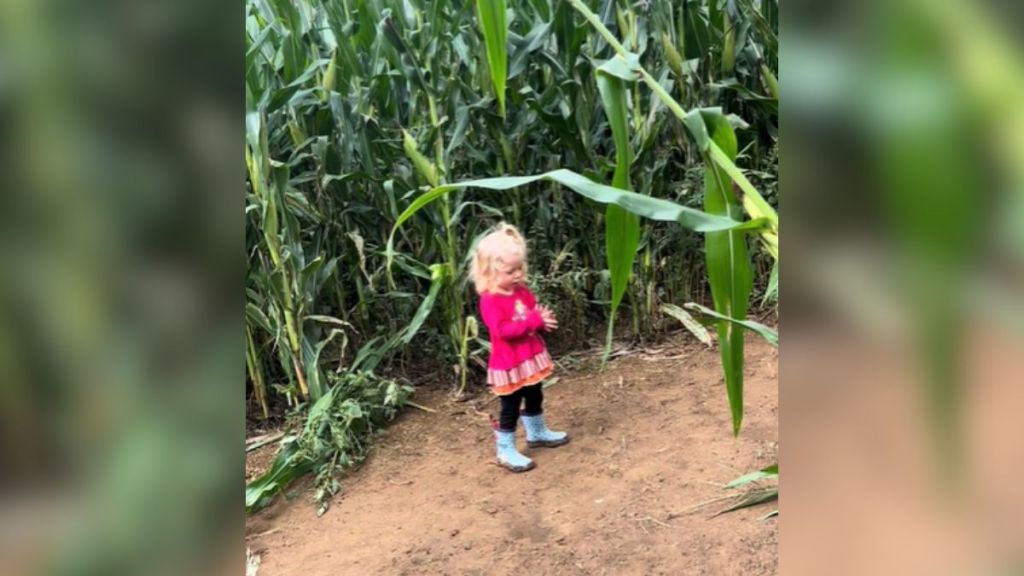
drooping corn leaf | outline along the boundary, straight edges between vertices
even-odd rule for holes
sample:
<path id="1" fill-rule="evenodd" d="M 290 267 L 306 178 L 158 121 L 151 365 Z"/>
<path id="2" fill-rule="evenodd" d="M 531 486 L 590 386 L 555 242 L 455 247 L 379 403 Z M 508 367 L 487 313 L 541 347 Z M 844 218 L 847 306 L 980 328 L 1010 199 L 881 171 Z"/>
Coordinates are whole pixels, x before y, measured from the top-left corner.
<path id="1" fill-rule="evenodd" d="M 251 513 L 269 502 L 275 494 L 295 480 L 313 469 L 314 463 L 305 458 L 300 452 L 296 436 L 291 436 L 282 440 L 280 449 L 271 467 L 262 475 L 245 488 L 245 503 L 246 511 Z M 322 400 L 330 394 L 321 397 Z"/>
<path id="2" fill-rule="evenodd" d="M 750 295 L 753 283 L 753 273 L 746 245 L 746 234 L 741 231 L 708 232 L 705 236 L 705 249 L 706 263 L 715 309 L 720 315 L 739 320 L 745 320 Z M 743 416 L 743 384 L 744 346 L 743 331 L 732 323 L 719 318 L 717 325 L 720 350 L 735 436 L 740 432 Z M 705 167 L 704 192 L 704 208 L 707 213 L 728 217 L 740 217 L 741 209 L 732 190 L 732 182 L 717 165 L 708 162 Z M 701 114 L 711 139 L 733 160 L 737 152 L 737 142 L 732 128 L 722 114 Z"/>
<path id="3" fill-rule="evenodd" d="M 686 303 L 684 307 L 698 312 L 706 316 L 720 320 L 732 323 L 738 326 L 752 331 L 760 335 L 772 345 L 777 347 L 779 342 L 779 337 L 776 331 L 760 323 L 749 320 L 738 320 L 718 313 L 701 305 L 694 303 Z"/>
<path id="4" fill-rule="evenodd" d="M 404 344 L 408 344 L 416 334 L 428 316 L 447 278 L 446 267 L 439 264 L 430 265 L 432 283 L 428 294 L 419 307 L 410 323 L 403 332 L 401 340 Z"/>
<path id="5" fill-rule="evenodd" d="M 696 337 L 703 343 L 708 346 L 712 346 L 712 340 L 710 335 L 706 329 L 684 309 L 672 304 L 663 304 L 660 308 L 663 312 L 677 319 Z"/>
<path id="6" fill-rule="evenodd" d="M 606 361 L 610 353 L 616 313 L 629 283 L 639 241 L 639 218 L 617 204 L 608 204 L 606 209 L 605 230 L 606 259 L 611 278 L 612 296 L 603 360 Z M 627 192 L 630 188 L 630 169 L 632 161 L 628 130 L 628 110 L 624 81 L 618 77 L 598 71 L 597 81 L 605 112 L 612 131 L 616 149 L 616 166 L 613 178 L 613 187 Z"/>
<path id="7" fill-rule="evenodd" d="M 729 217 L 713 215 L 666 200 L 625 191 L 595 182 L 580 174 L 564 168 L 532 176 L 518 176 L 490 178 L 447 184 L 434 188 L 418 196 L 408 208 L 399 215 L 392 229 L 388 250 L 393 257 L 393 239 L 395 231 L 410 218 L 432 202 L 455 190 L 475 187 L 493 190 L 508 190 L 542 180 L 554 181 L 567 187 L 579 194 L 602 204 L 616 204 L 637 215 L 657 221 L 674 221 L 689 229 L 699 232 L 730 230 L 761 230 L 766 224 L 766 220 L 759 219 L 742 222 Z"/>

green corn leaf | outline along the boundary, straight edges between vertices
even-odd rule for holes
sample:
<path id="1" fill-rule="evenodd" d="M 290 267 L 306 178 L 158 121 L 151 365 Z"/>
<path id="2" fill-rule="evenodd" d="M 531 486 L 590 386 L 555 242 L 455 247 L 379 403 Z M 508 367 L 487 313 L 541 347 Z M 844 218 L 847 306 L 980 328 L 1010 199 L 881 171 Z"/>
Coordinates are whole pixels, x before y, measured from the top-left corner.
<path id="1" fill-rule="evenodd" d="M 409 344 L 429 315 L 440 292 L 441 287 L 445 284 L 447 277 L 446 267 L 440 264 L 435 264 L 430 266 L 432 280 L 432 284 L 427 296 L 421 304 L 410 323 L 404 331 L 401 340 L 404 344 Z"/>
<path id="2" fill-rule="evenodd" d="M 616 148 L 616 167 L 613 179 L 613 187 L 628 191 L 630 187 L 629 178 L 633 157 L 629 142 L 628 121 L 628 109 L 625 86 L 621 78 L 599 71 L 597 81 L 603 104 L 612 132 Z"/>
<path id="3" fill-rule="evenodd" d="M 597 70 L 599 74 L 598 78 L 600 83 L 600 73 L 608 75 L 626 81 L 631 82 L 639 79 L 639 55 L 627 52 L 623 55 L 617 55 L 597 66 Z"/>
<path id="4" fill-rule="evenodd" d="M 707 153 L 712 143 L 701 109 L 693 109 L 684 116 L 683 121 L 694 140 L 699 150 Z M 722 112 L 719 108 L 704 109 L 711 114 Z"/>
<path id="5" fill-rule="evenodd" d="M 617 310 L 629 284 L 639 240 L 639 218 L 616 204 L 608 204 L 606 209 L 605 228 L 606 257 L 612 285 L 612 296 L 607 335 L 603 358 L 606 361 L 611 349 L 613 331 Z M 613 187 L 628 191 L 630 187 L 630 171 L 632 160 L 628 130 L 628 108 L 624 83 L 621 78 L 599 71 L 597 81 L 605 111 L 612 131 L 616 149 L 616 166 L 613 178 Z"/>
<path id="6" fill-rule="evenodd" d="M 709 317 L 729 322 L 758 334 L 771 344 L 777 347 L 779 343 L 779 337 L 777 331 L 755 321 L 747 320 L 738 320 L 718 313 L 701 305 L 694 303 L 686 303 L 684 307 Z"/>
<path id="7" fill-rule="evenodd" d="M 325 392 L 323 383 L 321 377 L 321 371 L 319 365 L 319 360 L 323 350 L 335 337 L 341 336 L 347 345 L 347 337 L 343 331 L 339 329 L 332 329 L 327 337 L 313 346 L 309 339 L 303 339 L 303 354 L 305 358 L 307 382 L 311 399 L 316 401 L 322 398 Z"/>
<path id="8" fill-rule="evenodd" d="M 514 48 L 509 58 L 508 77 L 509 80 L 513 79 L 525 70 L 530 59 L 537 50 L 541 49 L 549 37 L 552 30 L 552 25 L 549 21 L 538 25 L 533 29 L 517 44 L 513 42 Z"/>
<path id="9" fill-rule="evenodd" d="M 350 371 L 363 370 L 371 370 L 365 366 L 368 364 L 376 364 L 372 358 L 377 355 L 380 348 L 379 342 L 383 339 L 383 336 L 375 336 L 366 342 L 357 352 L 349 368 Z"/>
<path id="10" fill-rule="evenodd" d="M 705 253 L 709 282 L 716 311 L 721 315 L 740 320 L 745 319 L 753 281 L 753 273 L 746 245 L 746 235 L 740 231 L 709 232 L 705 237 Z M 744 348 L 743 331 L 730 322 L 719 320 L 717 327 L 720 351 L 732 417 L 734 436 L 739 434 L 743 418 L 743 382 Z M 738 217 L 740 209 L 732 190 L 732 182 L 717 165 L 706 163 L 705 170 L 704 208 L 707 213 L 728 217 Z M 704 118 L 710 137 L 725 153 L 731 162 L 737 153 L 737 144 L 734 132 L 724 116 L 707 114 Z"/>
<path id="11" fill-rule="evenodd" d="M 534 176 L 502 177 L 474 180 L 439 186 L 420 195 L 413 202 L 396 220 L 388 240 L 386 253 L 389 269 L 395 254 L 393 247 L 394 235 L 402 224 L 432 202 L 455 190 L 475 187 L 493 190 L 508 190 L 542 180 L 554 181 L 567 187 L 582 196 L 603 204 L 615 204 L 638 216 L 660 221 L 674 221 L 689 229 L 702 233 L 729 230 L 761 230 L 767 223 L 761 219 L 740 222 L 729 217 L 710 214 L 665 200 L 622 190 L 595 182 L 582 175 L 566 169 L 559 169 Z"/>
<path id="12" fill-rule="evenodd" d="M 251 302 L 247 302 L 246 307 L 246 319 L 251 323 L 261 328 L 268 333 L 272 334 L 275 332 L 271 327 L 271 323 L 270 321 L 262 310 Z"/>
<path id="13" fill-rule="evenodd" d="M 492 81 L 499 104 L 500 117 L 505 118 L 505 95 L 507 78 L 508 58 L 508 48 L 507 43 L 508 27 L 505 0 L 477 0 L 478 17 L 485 41 L 487 57 Z"/>
<path id="14" fill-rule="evenodd" d="M 663 312 L 677 319 L 696 337 L 703 343 L 710 347 L 713 343 L 710 335 L 706 329 L 684 309 L 678 306 L 671 304 L 663 304 L 660 308 Z"/>
<path id="15" fill-rule="evenodd" d="M 731 159 L 725 153 L 719 146 L 712 142 L 708 149 L 711 160 L 733 181 L 741 188 L 743 207 L 751 217 L 757 219 L 764 218 L 769 224 L 761 234 L 766 248 L 776 261 L 778 258 L 778 217 L 776 212 L 760 195 Z"/>
<path id="16" fill-rule="evenodd" d="M 273 496 L 295 479 L 300 477 L 313 469 L 313 463 L 301 454 L 295 436 L 282 440 L 281 448 L 272 465 L 265 473 L 247 486 L 245 492 L 245 504 L 247 513 L 251 513 L 270 502 Z"/>
<path id="17" fill-rule="evenodd" d="M 744 475 L 732 481 L 725 486 L 726 489 L 730 489 L 745 485 L 753 482 L 769 478 L 778 478 L 778 464 L 774 464 L 763 469 L 750 473 Z"/>

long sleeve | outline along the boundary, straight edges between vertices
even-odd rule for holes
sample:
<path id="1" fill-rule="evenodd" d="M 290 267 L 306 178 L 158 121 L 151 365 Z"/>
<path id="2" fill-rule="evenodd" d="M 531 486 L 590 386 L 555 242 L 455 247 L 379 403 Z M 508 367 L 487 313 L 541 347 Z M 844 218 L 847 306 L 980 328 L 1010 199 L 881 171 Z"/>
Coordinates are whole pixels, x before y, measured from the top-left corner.
<path id="1" fill-rule="evenodd" d="M 534 333 L 544 326 L 544 321 L 538 312 L 532 309 L 527 312 L 526 317 L 522 320 L 514 320 L 510 314 L 493 298 L 483 297 L 480 302 L 481 312 L 484 322 L 492 334 L 506 340 L 515 340 Z"/>

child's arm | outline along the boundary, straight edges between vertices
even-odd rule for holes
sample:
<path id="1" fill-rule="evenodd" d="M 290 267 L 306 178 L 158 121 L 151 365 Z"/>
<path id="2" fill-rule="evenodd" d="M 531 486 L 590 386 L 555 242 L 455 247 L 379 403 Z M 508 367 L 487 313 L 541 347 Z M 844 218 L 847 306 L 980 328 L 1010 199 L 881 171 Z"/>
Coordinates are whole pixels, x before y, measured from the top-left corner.
<path id="1" fill-rule="evenodd" d="M 495 301 L 486 297 L 481 299 L 481 311 L 483 319 L 490 332 L 497 335 L 506 340 L 514 340 L 531 334 L 544 327 L 545 323 L 538 311 L 534 309 L 528 311 L 525 319 L 518 321 L 514 320 L 503 311 L 500 305 Z"/>

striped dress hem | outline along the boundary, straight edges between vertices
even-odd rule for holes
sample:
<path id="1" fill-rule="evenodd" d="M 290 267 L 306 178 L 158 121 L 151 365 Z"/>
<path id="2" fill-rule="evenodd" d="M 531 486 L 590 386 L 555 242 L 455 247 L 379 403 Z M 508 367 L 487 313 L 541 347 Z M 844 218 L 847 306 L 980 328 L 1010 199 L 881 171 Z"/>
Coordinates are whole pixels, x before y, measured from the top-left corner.
<path id="1" fill-rule="evenodd" d="M 547 351 L 542 351 L 532 358 L 525 360 L 517 366 L 508 370 L 489 369 L 487 381 L 497 395 L 506 395 L 511 394 L 525 386 L 535 384 L 551 375 L 554 367 L 553 362 Z"/>

